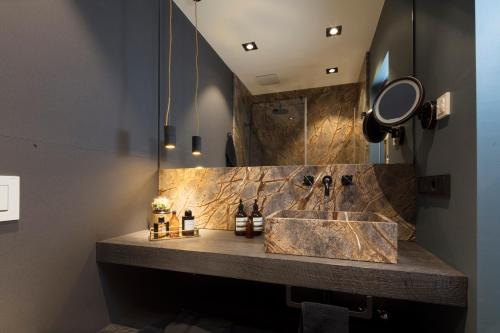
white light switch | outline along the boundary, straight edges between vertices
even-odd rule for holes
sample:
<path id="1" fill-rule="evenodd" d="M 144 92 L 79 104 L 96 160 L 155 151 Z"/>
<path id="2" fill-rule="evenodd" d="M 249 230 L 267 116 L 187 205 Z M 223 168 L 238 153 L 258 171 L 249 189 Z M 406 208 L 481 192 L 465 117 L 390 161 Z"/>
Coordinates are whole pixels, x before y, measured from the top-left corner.
<path id="1" fill-rule="evenodd" d="M 9 186 L 5 185 L 0 185 L 0 212 L 8 211 L 9 203 L 9 199 L 8 201 L 9 195 Z"/>
<path id="2" fill-rule="evenodd" d="M 437 99 L 437 117 L 436 115 L 437 120 L 443 119 L 451 114 L 451 92 L 447 92 L 441 96 Z"/>
<path id="3" fill-rule="evenodd" d="M 14 221 L 19 220 L 20 212 L 20 177 L 14 176 L 0 176 L 0 222 L 9 221 Z"/>

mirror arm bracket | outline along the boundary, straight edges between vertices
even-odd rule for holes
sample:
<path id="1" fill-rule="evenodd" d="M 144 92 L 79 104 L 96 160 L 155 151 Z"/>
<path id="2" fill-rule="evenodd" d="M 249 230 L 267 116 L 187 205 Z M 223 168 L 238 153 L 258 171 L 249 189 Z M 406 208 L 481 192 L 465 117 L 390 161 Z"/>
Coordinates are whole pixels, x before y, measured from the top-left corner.
<path id="1" fill-rule="evenodd" d="M 434 101 L 430 101 L 423 104 L 418 111 L 418 117 L 421 123 L 422 128 L 431 130 L 435 128 L 437 121 L 437 102 L 433 100 Z"/>
<path id="2" fill-rule="evenodd" d="M 403 145 L 405 141 L 406 131 L 404 126 L 393 127 L 389 127 L 381 126 L 381 130 L 384 132 L 391 134 L 392 139 L 393 139 L 395 144 L 398 145 Z"/>

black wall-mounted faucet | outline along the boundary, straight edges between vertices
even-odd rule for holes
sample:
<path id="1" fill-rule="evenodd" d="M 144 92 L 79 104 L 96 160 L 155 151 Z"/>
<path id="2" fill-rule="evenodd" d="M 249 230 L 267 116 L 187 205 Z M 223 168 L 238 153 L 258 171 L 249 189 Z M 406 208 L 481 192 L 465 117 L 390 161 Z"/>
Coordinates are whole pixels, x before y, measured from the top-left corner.
<path id="1" fill-rule="evenodd" d="M 330 188 L 333 183 L 333 180 L 331 176 L 324 176 L 322 180 L 323 185 L 324 185 L 325 191 L 325 195 L 327 198 L 330 194 Z"/>

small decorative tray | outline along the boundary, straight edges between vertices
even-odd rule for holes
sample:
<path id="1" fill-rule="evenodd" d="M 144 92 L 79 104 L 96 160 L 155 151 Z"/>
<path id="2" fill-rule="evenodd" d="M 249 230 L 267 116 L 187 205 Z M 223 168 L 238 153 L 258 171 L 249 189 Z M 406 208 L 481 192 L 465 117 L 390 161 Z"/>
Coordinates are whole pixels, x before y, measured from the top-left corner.
<path id="1" fill-rule="evenodd" d="M 182 230 L 172 231 L 160 231 L 156 232 L 155 233 L 154 228 L 150 228 L 150 233 L 149 240 L 151 241 L 172 240 L 177 239 L 190 238 L 199 237 L 199 229 L 195 228 L 194 230 L 186 231 Z"/>

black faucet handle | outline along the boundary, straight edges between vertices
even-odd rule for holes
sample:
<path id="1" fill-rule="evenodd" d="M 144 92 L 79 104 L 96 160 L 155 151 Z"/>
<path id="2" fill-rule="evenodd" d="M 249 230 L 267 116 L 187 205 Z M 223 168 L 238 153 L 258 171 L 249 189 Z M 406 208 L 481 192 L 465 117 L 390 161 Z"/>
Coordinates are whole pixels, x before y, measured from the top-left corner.
<path id="1" fill-rule="evenodd" d="M 341 182 L 343 186 L 348 186 L 353 185 L 353 175 L 342 175 L 341 178 Z"/>
<path id="2" fill-rule="evenodd" d="M 308 175 L 304 176 L 304 178 L 303 185 L 306 186 L 313 186 L 314 184 L 314 180 L 315 182 L 314 176 L 310 175 Z"/>

